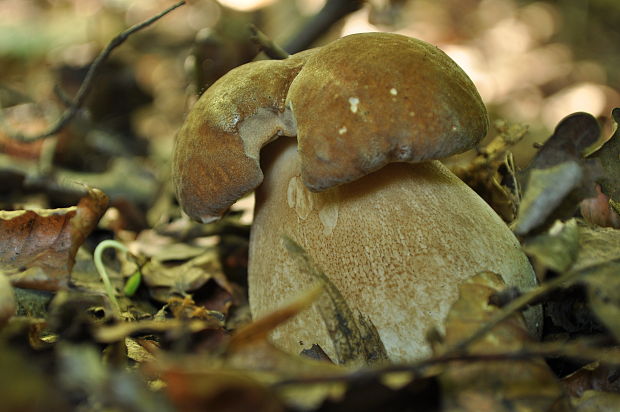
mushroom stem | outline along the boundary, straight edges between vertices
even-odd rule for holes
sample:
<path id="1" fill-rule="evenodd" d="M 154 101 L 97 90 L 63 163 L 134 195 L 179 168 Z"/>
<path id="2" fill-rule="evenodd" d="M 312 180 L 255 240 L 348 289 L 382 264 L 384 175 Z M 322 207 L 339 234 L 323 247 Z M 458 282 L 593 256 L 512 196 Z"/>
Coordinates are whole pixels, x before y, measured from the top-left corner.
<path id="1" fill-rule="evenodd" d="M 426 331 L 433 326 L 441 327 L 450 306 L 456 299 L 459 283 L 481 271 L 491 271 L 501 274 L 507 284 L 526 288 L 535 285 L 533 272 L 514 235 L 483 200 L 439 162 L 431 161 L 418 164 L 393 163 L 356 181 L 318 193 L 311 192 L 302 184 L 299 158 L 294 139 L 282 138 L 263 149 L 264 182 L 256 191 L 255 219 L 250 242 L 249 289 L 251 309 L 255 317 L 260 317 L 284 305 L 287 300 L 313 283 L 312 277 L 297 265 L 282 243 L 282 236 L 287 236 L 301 245 L 339 291 L 354 314 L 365 317 L 376 329 L 392 361 L 410 361 L 430 354 L 430 347 L 425 340 Z M 296 353 L 317 343 L 332 359 L 340 361 L 335 350 L 334 333 L 326 326 L 330 323 L 326 316 L 340 317 L 341 313 L 326 314 L 315 305 L 273 332 L 271 340 L 288 351 Z M 530 313 L 528 317 L 533 331 L 540 313 Z"/>

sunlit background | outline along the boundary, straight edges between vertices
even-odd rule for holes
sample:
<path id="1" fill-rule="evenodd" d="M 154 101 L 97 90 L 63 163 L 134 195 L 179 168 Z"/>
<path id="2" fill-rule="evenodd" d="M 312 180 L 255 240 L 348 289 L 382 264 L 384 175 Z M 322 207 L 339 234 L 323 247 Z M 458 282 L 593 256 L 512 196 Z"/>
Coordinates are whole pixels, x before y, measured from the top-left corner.
<path id="1" fill-rule="evenodd" d="M 620 8 L 614 0 L 547 1 L 482 0 L 368 0 L 363 7 L 332 27 L 317 41 L 317 45 L 351 33 L 374 31 L 391 31 L 419 38 L 439 46 L 463 67 L 476 84 L 494 119 L 500 118 L 529 125 L 531 143 L 544 140 L 560 119 L 574 111 L 586 111 L 600 118 L 608 129 L 610 109 L 620 105 L 619 87 L 620 71 L 620 34 L 611 23 L 620 16 Z M 216 37 L 220 49 L 206 62 L 215 66 L 225 60 L 230 67 L 252 58 L 239 51 L 248 37 L 247 24 L 254 23 L 278 43 L 285 44 L 324 4 L 325 0 L 193 0 L 136 36 L 114 52 L 114 60 L 129 68 L 141 89 L 153 98 L 131 117 L 137 133 L 149 140 L 162 157 L 169 153 L 171 140 L 197 90 L 195 75 L 196 50 Z M 149 17 L 174 3 L 170 0 L 0 0 L 0 87 L 4 94 L 17 92 L 40 104 L 37 109 L 47 118 L 53 119 L 62 108 L 55 102 L 54 89 L 64 68 L 86 66 L 113 36 L 125 28 Z M 76 81 L 63 80 L 68 93 L 75 91 Z"/>

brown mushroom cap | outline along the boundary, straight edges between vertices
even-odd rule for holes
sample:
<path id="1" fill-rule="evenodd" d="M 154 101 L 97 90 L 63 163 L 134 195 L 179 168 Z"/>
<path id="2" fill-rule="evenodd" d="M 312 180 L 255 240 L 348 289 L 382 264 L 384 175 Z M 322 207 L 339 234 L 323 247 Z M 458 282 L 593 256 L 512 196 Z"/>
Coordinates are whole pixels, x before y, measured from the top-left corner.
<path id="1" fill-rule="evenodd" d="M 258 61 L 235 68 L 217 81 L 204 93 L 192 108 L 177 136 L 173 153 L 173 181 L 178 199 L 186 213 L 193 218 L 205 222 L 219 218 L 235 201 L 258 186 L 264 178 L 259 163 L 259 149 L 279 134 L 294 135 L 295 131 L 290 114 L 285 113 L 285 100 L 289 85 L 300 69 L 305 57 L 310 53 L 306 52 L 282 61 Z"/>
<path id="2" fill-rule="evenodd" d="M 355 180 L 392 162 L 415 162 L 441 158 L 472 148 L 486 133 L 488 120 L 485 108 L 471 80 L 448 56 L 432 45 L 401 35 L 385 33 L 366 33 L 347 36 L 321 48 L 303 52 L 281 61 L 263 61 L 246 64 L 228 73 L 207 90 L 192 109 L 176 140 L 173 159 L 173 179 L 181 205 L 190 216 L 205 222 L 218 218 L 240 197 L 256 188 L 264 179 L 259 164 L 259 149 L 280 135 L 298 136 L 303 182 L 315 192 Z"/>
<path id="3" fill-rule="evenodd" d="M 319 191 L 355 180 L 392 162 L 416 162 L 442 158 L 470 149 L 486 134 L 488 125 L 486 109 L 473 83 L 456 63 L 435 46 L 406 36 L 386 33 L 364 33 L 345 37 L 323 47 L 309 59 L 291 85 L 288 95 L 297 123 L 303 182 L 312 190 Z"/>

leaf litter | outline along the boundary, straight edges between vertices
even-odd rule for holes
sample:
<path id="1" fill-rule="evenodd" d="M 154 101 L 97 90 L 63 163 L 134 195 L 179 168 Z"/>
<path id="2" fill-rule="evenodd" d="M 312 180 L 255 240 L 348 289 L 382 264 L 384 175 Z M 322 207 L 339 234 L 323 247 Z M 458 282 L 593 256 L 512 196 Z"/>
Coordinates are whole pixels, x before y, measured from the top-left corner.
<path id="1" fill-rule="evenodd" d="M 217 224 L 195 225 L 180 216 L 169 191 L 159 189 L 151 168 L 129 158 L 136 152 L 110 160 L 102 174 L 72 170 L 68 165 L 76 161 L 68 153 L 80 153 L 64 137 L 64 164 L 46 177 L 34 170 L 32 160 L 46 155 L 42 144 L 21 145 L 4 138 L 0 162 L 1 176 L 12 176 L 11 191 L 22 194 L 38 190 L 51 205 L 62 199 L 66 207 L 45 207 L 24 211 L 9 207 L 0 214 L 0 382 L 2 389 L 1 409 L 17 410 L 102 410 L 329 410 L 416 409 L 421 410 L 589 410 L 617 405 L 620 326 L 620 239 L 617 220 L 620 198 L 619 131 L 597 149 L 590 149 L 601 133 L 597 121 L 587 113 L 574 113 L 563 120 L 524 171 L 517 171 L 512 150 L 527 133 L 527 127 L 498 122 L 496 139 L 478 149 L 475 159 L 457 172 L 515 229 L 533 263 L 542 286 L 507 294 L 498 274 L 483 272 L 464 283 L 446 321 L 445 335 L 428 332 L 435 351 L 433 357 L 404 365 L 387 365 L 373 326 L 359 314 L 352 313 L 328 279 L 298 245 L 289 244 L 289 250 L 304 269 L 314 274 L 317 286 L 273 314 L 253 321 L 249 318 L 244 280 L 249 229 L 233 213 Z M 375 366 L 339 365 L 322 355 L 320 346 L 302 357 L 284 353 L 267 341 L 270 331 L 311 304 L 339 308 L 352 331 L 335 324 L 333 338 L 346 360 L 362 361 L 379 360 Z M 130 297 L 121 293 L 135 269 L 122 254 L 105 253 L 103 258 L 128 321 L 111 317 L 107 298 L 91 262 L 94 245 L 111 236 L 122 242 L 139 257 L 142 276 Z M 543 305 L 547 314 L 542 343 L 528 336 L 519 311 L 530 305 Z M 168 219 L 157 221 L 144 212 L 156 204 Z M 87 181 L 94 189 L 83 190 L 67 185 L 66 181 Z M 568 324 L 577 307 L 588 322 Z M 612 117 L 620 122 L 620 109 L 613 110 Z M 26 297 L 37 303 L 27 307 Z"/>

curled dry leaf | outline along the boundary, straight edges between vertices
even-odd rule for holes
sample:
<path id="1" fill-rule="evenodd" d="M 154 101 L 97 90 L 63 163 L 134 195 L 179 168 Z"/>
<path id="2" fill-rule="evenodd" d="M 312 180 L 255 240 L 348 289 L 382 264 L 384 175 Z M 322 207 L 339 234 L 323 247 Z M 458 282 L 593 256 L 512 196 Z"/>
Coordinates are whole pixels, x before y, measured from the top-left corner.
<path id="1" fill-rule="evenodd" d="M 180 368 L 169 368 L 163 372 L 162 378 L 166 383 L 166 393 L 177 410 L 186 411 L 216 410 L 229 411 L 282 412 L 286 410 L 280 399 L 265 386 L 255 379 L 242 372 L 221 370 L 210 370 L 196 371 Z"/>
<path id="2" fill-rule="evenodd" d="M 542 358 L 518 360 L 516 355 L 514 359 L 484 362 L 458 362 L 450 364 L 439 377 L 442 386 L 444 411 L 502 411 L 525 410 L 545 411 L 565 402 L 562 389 L 552 372 Z M 499 309 L 488 303 L 489 297 L 506 286 L 499 275 L 489 272 L 484 272 L 471 278 L 461 286 L 459 299 L 452 307 L 446 322 L 446 332 L 445 343 L 449 348 L 468 337 L 493 317 Z M 512 350 L 516 353 L 530 341 L 528 333 L 521 315 L 516 314 L 498 325 L 470 347 L 469 352 L 477 354 L 505 353 Z M 565 410 L 561 407 L 553 410 Z"/>
<path id="3" fill-rule="evenodd" d="M 0 211 L 0 271 L 9 277 L 12 284 L 19 287 L 46 290 L 56 290 L 66 287 L 69 282 L 77 250 L 95 226 L 107 207 L 108 199 L 104 193 L 96 189 L 90 189 L 85 197 L 81 199 L 77 206 L 67 208 L 11 211 Z"/>
<path id="4" fill-rule="evenodd" d="M 203 306 L 226 314 L 233 302 L 234 288 L 224 274 L 216 248 L 212 247 L 207 249 L 200 255 L 180 265 L 173 265 L 155 258 L 148 261 L 142 268 L 143 281 L 150 287 L 152 298 L 162 302 L 169 302 L 173 297 L 200 289 L 211 280 L 217 285 L 218 289 L 207 297 L 208 302 L 198 302 Z"/>
<path id="5" fill-rule="evenodd" d="M 591 412 L 612 411 L 617 410 L 620 403 L 620 394 L 616 393 L 605 392 L 590 390 L 592 391 L 586 391 L 582 397 L 573 400 L 574 410 L 576 412 Z"/>
<path id="6" fill-rule="evenodd" d="M 525 235 L 536 229 L 550 224 L 557 219 L 572 217 L 582 200 L 596 195 L 595 190 L 596 182 L 603 173 L 600 163 L 594 159 L 586 159 L 582 154 L 599 138 L 600 128 L 595 118 L 587 113 L 574 113 L 564 118 L 557 126 L 553 134 L 545 143 L 528 166 L 520 175 L 521 186 L 525 188 L 517 219 L 514 223 L 514 232 L 520 235 Z"/>
<path id="7" fill-rule="evenodd" d="M 521 141 L 528 131 L 527 126 L 519 124 L 509 124 L 501 119 L 493 123 L 498 133 L 493 140 L 483 147 L 477 149 L 477 155 L 467 166 L 454 168 L 453 172 L 480 195 L 507 223 L 515 219 L 519 204 L 520 188 L 516 175 L 516 169 L 511 151 L 512 147 Z"/>
<path id="8" fill-rule="evenodd" d="M 592 390 L 620 393 L 620 381 L 618 377 L 620 370 L 618 367 L 611 366 L 598 361 L 586 365 L 578 370 L 563 378 L 562 382 L 570 396 L 575 397 L 582 397 L 586 391 Z"/>
<path id="9" fill-rule="evenodd" d="M 620 339 L 620 230 L 589 225 L 576 219 L 564 223 L 556 222 L 548 232 L 526 239 L 524 247 L 526 253 L 534 258 L 537 269 L 541 277 L 545 276 L 545 271 L 549 269 L 565 276 L 571 276 L 571 282 L 567 282 L 566 287 L 578 283 L 586 286 L 589 306 L 591 310 L 616 339 Z M 571 318 L 576 316 L 574 308 L 569 307 Z"/>
<path id="10" fill-rule="evenodd" d="M 528 186 L 521 203 L 519 214 L 514 223 L 513 229 L 516 234 L 523 235 L 544 224 L 570 193 L 579 186 L 583 178 L 583 171 L 578 162 L 568 161 L 558 165 L 543 169 L 533 169 L 529 175 Z"/>
<path id="11" fill-rule="evenodd" d="M 620 132 L 618 126 L 620 123 L 620 108 L 615 108 L 612 112 L 612 116 L 616 123 L 616 129 L 614 134 L 597 150 L 588 157 L 600 160 L 601 165 L 605 172 L 605 175 L 599 179 L 601 192 L 606 198 L 608 205 L 599 208 L 601 214 L 609 216 L 597 216 L 596 212 L 594 218 L 598 218 L 604 222 L 598 222 L 593 219 L 593 223 L 601 224 L 603 226 L 607 226 L 620 227 Z"/>
<path id="12" fill-rule="evenodd" d="M 576 219 L 572 219 L 566 222 L 556 221 L 547 232 L 527 239 L 523 246 L 524 251 L 532 258 L 539 279 L 543 279 L 547 268 L 559 273 L 567 271 L 575 262 L 579 249 L 579 231 Z"/>
<path id="13" fill-rule="evenodd" d="M 601 191 L 601 186 L 597 184 L 596 187 L 596 197 L 587 198 L 580 203 L 580 210 L 581 214 L 585 220 L 593 224 L 604 227 L 609 227 L 620 228 L 620 216 L 616 211 L 617 207 L 617 203 L 604 193 Z"/>
<path id="14" fill-rule="evenodd" d="M 266 340 L 267 334 L 277 326 L 308 307 L 323 291 L 323 287 L 319 285 L 314 287 L 282 309 L 240 329 L 222 343 L 221 350 L 210 351 L 211 355 L 218 354 L 225 356 L 189 355 L 184 358 L 159 358 L 149 366 L 166 384 L 168 394 L 176 406 L 182 408 L 187 404 L 201 405 L 202 410 L 222 410 L 220 402 L 234 404 L 241 403 L 240 409 L 230 410 L 246 410 L 247 406 L 242 401 L 247 397 L 253 398 L 256 404 L 252 405 L 252 410 L 263 410 L 263 396 L 279 400 L 295 410 L 314 410 L 326 399 L 340 396 L 346 387 L 342 382 L 326 383 L 316 383 L 308 382 L 302 385 L 287 385 L 276 387 L 271 385 L 293 379 L 313 378 L 343 374 L 347 370 L 329 362 L 317 361 L 287 353 L 277 348 Z M 123 335 L 117 327 L 108 327 L 104 337 L 117 339 Z M 274 406 L 271 402 L 267 402 L 268 410 Z M 196 321 L 189 322 L 192 326 Z"/>

